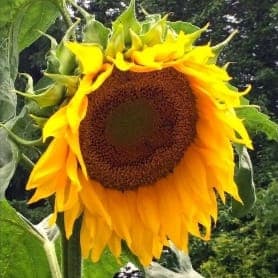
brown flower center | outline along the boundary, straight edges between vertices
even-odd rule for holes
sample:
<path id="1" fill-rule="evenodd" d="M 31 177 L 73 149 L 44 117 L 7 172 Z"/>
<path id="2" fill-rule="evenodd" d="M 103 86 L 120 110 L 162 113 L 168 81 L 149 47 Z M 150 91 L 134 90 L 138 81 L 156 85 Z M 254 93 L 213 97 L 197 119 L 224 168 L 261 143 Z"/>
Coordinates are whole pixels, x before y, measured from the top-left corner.
<path id="1" fill-rule="evenodd" d="M 171 68 L 146 73 L 122 72 L 116 69 L 97 91 L 90 94 L 87 114 L 80 126 L 80 142 L 81 150 L 90 178 L 100 182 L 103 186 L 120 190 L 131 190 L 143 185 L 151 184 L 171 173 L 184 155 L 185 151 L 195 138 L 197 113 L 194 96 L 183 74 Z"/>

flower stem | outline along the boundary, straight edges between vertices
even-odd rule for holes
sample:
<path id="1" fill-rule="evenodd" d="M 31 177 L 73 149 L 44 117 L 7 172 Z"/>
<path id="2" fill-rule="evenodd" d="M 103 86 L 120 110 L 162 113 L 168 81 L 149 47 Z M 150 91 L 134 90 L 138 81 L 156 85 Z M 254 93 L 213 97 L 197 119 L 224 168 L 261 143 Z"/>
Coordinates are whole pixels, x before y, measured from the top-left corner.
<path id="1" fill-rule="evenodd" d="M 73 229 L 73 233 L 71 237 L 68 239 L 66 238 L 62 216 L 60 216 L 59 227 L 61 232 L 62 250 L 62 259 L 63 277 L 66 278 L 81 278 L 81 269 L 82 267 L 80 243 L 80 235 L 81 219 L 79 218 L 76 222 Z"/>
<path id="2" fill-rule="evenodd" d="M 48 240 L 44 242 L 44 247 L 45 251 L 49 264 L 52 276 L 53 277 L 58 278 L 62 278 L 62 277 L 59 265 L 56 254 L 55 250 L 55 246 L 54 243 Z"/>

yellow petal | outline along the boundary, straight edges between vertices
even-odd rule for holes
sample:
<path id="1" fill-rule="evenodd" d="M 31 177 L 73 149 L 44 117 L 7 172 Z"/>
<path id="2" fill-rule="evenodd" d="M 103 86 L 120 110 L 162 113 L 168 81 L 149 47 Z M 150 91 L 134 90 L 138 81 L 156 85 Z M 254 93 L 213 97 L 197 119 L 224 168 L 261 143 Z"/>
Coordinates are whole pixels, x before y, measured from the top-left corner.
<path id="1" fill-rule="evenodd" d="M 77 92 L 73 97 L 70 102 L 67 106 L 66 114 L 68 122 L 68 124 L 72 130 L 75 134 L 78 130 L 80 123 L 85 116 L 87 111 L 88 100 L 86 96 L 82 94 L 77 91 Z"/>
<path id="2" fill-rule="evenodd" d="M 113 66 L 108 64 L 105 65 L 105 70 L 98 76 L 94 83 L 92 87 L 92 91 L 94 91 L 98 89 L 103 83 L 111 74 L 113 69 Z"/>
<path id="3" fill-rule="evenodd" d="M 106 196 L 107 206 L 110 216 L 111 216 L 112 224 L 114 227 L 115 231 L 120 237 L 125 239 L 128 245 L 131 241 L 131 235 L 130 230 L 132 221 L 126 196 L 127 192 L 122 192 L 115 190 L 111 190 L 107 189 L 106 192 Z M 118 205 L 121 204 L 120 206 Z"/>
<path id="4" fill-rule="evenodd" d="M 49 182 L 44 184 L 44 185 L 37 188 L 34 194 L 28 202 L 28 204 L 34 203 L 40 200 L 48 197 L 55 193 L 56 189 L 56 182 L 50 179 Z"/>
<path id="5" fill-rule="evenodd" d="M 194 48 L 190 51 L 184 55 L 183 60 L 185 64 L 189 62 L 191 63 L 202 64 L 207 64 L 207 63 L 209 59 L 210 58 L 214 57 L 214 54 L 211 47 L 208 45 L 204 46 L 198 46 Z"/>
<path id="6" fill-rule="evenodd" d="M 89 180 L 86 179 L 82 173 L 79 173 L 79 177 L 82 185 L 82 189 L 80 193 L 81 200 L 82 200 L 85 206 L 92 215 L 97 215 L 104 218 L 108 225 L 111 225 L 111 219 L 102 202 L 102 199 L 98 192 L 98 191 L 95 190 L 95 187 L 98 186 L 95 181 Z"/>
<path id="7" fill-rule="evenodd" d="M 118 237 L 114 231 L 111 235 L 110 239 L 109 240 L 108 245 L 110 250 L 117 259 L 120 256 L 121 252 L 121 238 Z"/>
<path id="8" fill-rule="evenodd" d="M 161 227 L 168 237 L 174 242 L 176 246 L 180 246 L 181 226 L 181 216 L 182 212 L 179 198 L 175 189 L 176 185 L 169 182 L 169 177 L 159 180 L 156 185 L 156 190 L 159 197 L 158 206 L 159 204 L 160 217 Z M 175 217 L 172 216 L 175 215 Z"/>
<path id="9" fill-rule="evenodd" d="M 94 227 L 94 224 L 96 223 L 88 223 L 88 218 L 87 220 L 88 216 L 85 210 L 83 217 L 83 219 L 80 232 L 80 241 L 82 256 L 84 258 L 88 258 L 92 247 L 93 242 L 92 237 L 90 231 L 90 227 Z"/>
<path id="10" fill-rule="evenodd" d="M 119 52 L 117 52 L 115 58 L 112 58 L 108 59 L 112 61 L 119 70 L 124 71 L 130 70 L 130 69 L 133 65 L 133 63 L 131 63 L 125 60 L 124 57 L 123 53 Z"/>
<path id="11" fill-rule="evenodd" d="M 66 173 L 61 172 L 61 174 L 56 176 L 56 181 L 57 183 L 55 199 L 57 210 L 59 212 L 60 212 L 64 211 L 65 199 L 65 190 L 66 186 L 69 186 L 68 180 L 66 174 Z"/>
<path id="12" fill-rule="evenodd" d="M 152 253 L 153 247 L 153 235 L 149 230 L 145 229 L 143 225 L 138 225 L 140 226 L 133 227 L 131 228 L 132 240 L 131 244 L 129 244 L 131 251 L 135 253 L 138 257 L 141 263 L 145 266 L 149 265 L 151 261 L 153 256 L 153 251 Z"/>
<path id="13" fill-rule="evenodd" d="M 68 155 L 66 163 L 66 168 L 67 174 L 69 178 L 70 179 L 72 184 L 74 184 L 80 191 L 81 187 L 78 175 L 78 166 L 76 157 L 74 153 L 70 150 L 68 153 Z"/>
<path id="14" fill-rule="evenodd" d="M 83 74 L 95 73 L 99 72 L 102 66 L 103 62 L 103 55 L 102 51 L 99 47 L 94 44 L 81 43 L 73 42 L 65 42 L 65 46 L 73 52 L 81 65 L 82 71 Z"/>
<path id="15" fill-rule="evenodd" d="M 62 137 L 65 129 L 66 128 L 68 124 L 66 116 L 66 107 L 62 107 L 55 113 L 50 117 L 44 126 L 43 131 L 43 140 L 45 141 L 46 138 L 51 136 L 56 137 Z"/>
<path id="16" fill-rule="evenodd" d="M 138 212 L 140 216 L 143 223 L 152 230 L 154 234 L 158 234 L 160 227 L 159 211 L 157 205 L 158 200 L 156 195 L 152 187 L 152 185 L 148 186 L 144 186 L 139 188 L 137 194 L 137 204 Z"/>
<path id="17" fill-rule="evenodd" d="M 69 182 L 65 188 L 64 195 L 65 195 L 64 200 L 64 210 L 68 210 L 75 205 L 76 202 L 80 201 L 79 198 L 79 192 L 75 184 Z"/>
<path id="18" fill-rule="evenodd" d="M 67 129 L 64 135 L 65 135 L 66 140 L 70 148 L 70 151 L 74 153 L 77 158 L 82 170 L 82 172 L 86 179 L 88 178 L 86 166 L 81 152 L 79 140 L 79 131 L 78 131 L 74 133 L 69 129 Z"/>
<path id="19" fill-rule="evenodd" d="M 54 138 L 49 145 L 47 149 L 43 154 L 35 165 L 27 183 L 26 188 L 28 190 L 32 189 L 45 184 L 45 182 L 49 180 L 49 178 L 56 174 L 60 169 L 64 167 L 65 164 L 68 147 L 64 139 L 65 138 Z M 55 159 L 52 158 L 55 156 Z"/>
<path id="20" fill-rule="evenodd" d="M 73 229 L 74 224 L 76 219 L 78 219 L 82 212 L 82 207 L 80 202 L 75 202 L 73 206 L 68 210 L 67 209 L 64 213 L 64 221 L 65 231 L 67 239 L 68 239 L 71 237 Z"/>
<path id="21" fill-rule="evenodd" d="M 99 217 L 97 217 L 96 225 L 95 230 L 96 230 L 95 234 L 95 238 L 93 238 L 93 243 L 91 255 L 91 258 L 93 262 L 97 262 L 99 259 L 101 255 L 111 236 L 111 230 L 103 219 Z"/>

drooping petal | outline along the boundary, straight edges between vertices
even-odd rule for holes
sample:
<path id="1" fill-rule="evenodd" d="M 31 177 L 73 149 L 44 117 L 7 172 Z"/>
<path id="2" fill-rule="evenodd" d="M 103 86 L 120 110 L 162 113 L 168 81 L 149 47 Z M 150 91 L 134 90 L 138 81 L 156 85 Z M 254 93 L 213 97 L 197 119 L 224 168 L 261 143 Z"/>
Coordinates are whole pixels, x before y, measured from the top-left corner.
<path id="1" fill-rule="evenodd" d="M 120 255 L 121 253 L 121 238 L 117 236 L 115 232 L 113 232 L 110 237 L 108 244 L 110 250 L 114 255 L 117 259 Z"/>
<path id="2" fill-rule="evenodd" d="M 159 232 L 160 226 L 160 222 L 159 209 L 157 203 L 158 203 L 157 196 L 151 186 L 146 186 L 138 189 L 137 196 L 137 202 L 138 212 L 140 216 L 143 223 L 148 227 L 156 234 Z"/>
<path id="3" fill-rule="evenodd" d="M 86 179 L 82 173 L 79 173 L 80 181 L 82 185 L 82 191 L 80 192 L 80 196 L 82 201 L 84 205 L 87 209 L 92 215 L 97 215 L 105 219 L 106 221 L 109 225 L 111 224 L 111 220 L 109 215 L 107 211 L 106 211 L 101 198 L 100 199 L 99 193 L 95 190 L 96 184 L 96 182 L 92 181 Z"/>
<path id="4" fill-rule="evenodd" d="M 68 147 L 66 143 L 64 138 L 54 138 L 49 145 L 47 149 L 36 164 L 29 178 L 26 188 L 28 190 L 45 185 L 46 182 L 48 182 L 51 176 L 56 176 L 59 172 L 64 166 L 65 164 Z M 53 154 L 54 154 L 58 157 L 53 160 Z"/>
<path id="5" fill-rule="evenodd" d="M 76 221 L 81 214 L 82 212 L 82 206 L 80 201 L 76 201 L 72 207 L 64 212 L 64 221 L 65 231 L 67 239 L 69 239 L 70 238 L 72 234 L 75 221 Z"/>

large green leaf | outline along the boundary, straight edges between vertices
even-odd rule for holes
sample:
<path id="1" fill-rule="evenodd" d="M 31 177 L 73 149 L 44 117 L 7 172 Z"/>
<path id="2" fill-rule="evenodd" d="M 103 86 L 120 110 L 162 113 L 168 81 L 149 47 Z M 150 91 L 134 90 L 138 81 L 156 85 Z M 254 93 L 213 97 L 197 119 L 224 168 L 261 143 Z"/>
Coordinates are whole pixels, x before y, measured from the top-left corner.
<path id="1" fill-rule="evenodd" d="M 0 121 L 2 122 L 6 121 L 10 119 L 15 115 L 16 111 L 16 97 L 15 93 L 10 92 L 14 88 L 13 85 L 17 72 L 18 60 L 18 53 L 17 48 L 16 37 L 18 34 L 13 25 L 7 25 L 0 29 L 0 112 Z M 0 18 L 2 17 L 2 11 L 1 9 Z"/>
<path id="2" fill-rule="evenodd" d="M 247 214 L 254 204 L 256 199 L 255 190 L 255 186 L 253 178 L 253 169 L 251 161 L 248 153 L 246 148 L 237 144 L 236 149 L 239 159 L 238 166 L 236 170 L 235 180 L 238 187 L 239 196 L 241 197 L 243 204 L 233 199 L 232 200 L 232 211 L 233 215 L 238 217 L 242 217 Z"/>
<path id="3" fill-rule="evenodd" d="M 15 144 L 9 140 L 8 141 L 7 134 L 3 131 L 5 130 L 0 130 L 0 143 L 1 141 L 0 148 L 0 200 L 4 198 L 5 196 L 5 190 L 11 179 L 16 169 L 17 164 L 18 160 L 18 150 Z"/>
<path id="4" fill-rule="evenodd" d="M 94 278 L 113 277 L 114 273 L 116 273 L 119 269 L 121 265 L 117 263 L 116 259 L 113 256 L 108 250 L 105 250 L 100 261 L 96 263 L 92 263 L 89 259 L 83 261 L 83 278 Z"/>
<path id="5" fill-rule="evenodd" d="M 0 29 L 0 122 L 4 122 L 10 126 L 16 114 L 16 95 L 10 91 L 14 88 L 13 83 L 16 76 L 18 59 L 17 48 L 17 43 L 13 43 L 18 34 L 13 25 L 7 25 Z M 16 147 L 9 139 L 4 129 L 0 127 L 0 139 L 1 143 L 0 148 L 0 199 L 4 198 L 4 193 L 15 171 L 18 159 L 18 155 Z M 2 23 L 2 8 L 1 10 L 0 23 Z"/>
<path id="6" fill-rule="evenodd" d="M 14 81 L 16 77 L 18 68 L 18 61 L 19 51 L 30 44 L 40 36 L 38 30 L 45 31 L 58 15 L 58 7 L 62 6 L 64 2 L 61 0 L 46 0 L 42 1 L 36 0 L 14 0 L 12 1 L 0 0 L 0 88 L 0 120 L 6 127 L 11 129 L 17 120 L 16 111 L 17 101 L 17 97 L 14 91 Z M 8 138 L 4 128 L 0 128 L 0 138 L 1 142 L 0 153 L 0 199 L 4 197 L 4 192 L 8 185 L 13 175 L 17 165 L 19 155 L 17 146 Z"/>
<path id="7" fill-rule="evenodd" d="M 47 278 L 51 277 L 51 274 L 47 258 L 44 251 L 43 243 L 34 233 L 30 232 L 30 227 L 23 221 L 12 207 L 5 201 L 0 201 L 0 260 L 1 278 L 10 278 L 14 277 L 31 278 Z"/>
<path id="8" fill-rule="evenodd" d="M 54 21 L 58 15 L 59 11 L 58 10 L 61 1 L 57 0 L 14 0 L 12 1 L 0 0 L 0 5 L 1 9 L 0 14 L 0 30 L 5 29 L 9 26 L 13 26 L 17 29 L 18 33 L 17 37 L 19 49 L 20 51 L 31 44 L 34 41 L 42 35 L 38 31 L 43 31 L 47 30 Z"/>

